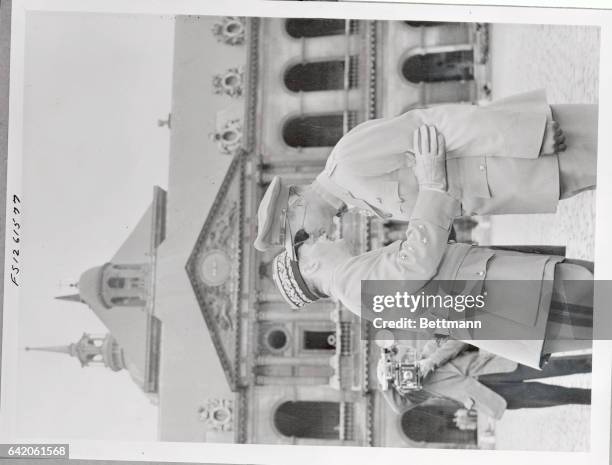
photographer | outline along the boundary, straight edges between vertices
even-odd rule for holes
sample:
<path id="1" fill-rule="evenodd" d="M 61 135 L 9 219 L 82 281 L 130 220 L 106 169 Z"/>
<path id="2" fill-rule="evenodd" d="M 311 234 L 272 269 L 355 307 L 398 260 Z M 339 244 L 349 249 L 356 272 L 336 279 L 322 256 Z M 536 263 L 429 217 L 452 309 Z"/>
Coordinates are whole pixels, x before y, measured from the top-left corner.
<path id="1" fill-rule="evenodd" d="M 591 372 L 591 355 L 583 355 L 551 358 L 542 370 L 536 370 L 480 350 L 472 350 L 468 344 L 453 340 L 431 340 L 426 343 L 421 353 L 422 358 L 417 361 L 421 377 L 422 389 L 400 394 L 393 381 L 383 378 L 382 374 L 386 372 L 382 365 L 385 359 L 380 359 L 378 369 L 381 392 L 394 412 L 399 414 L 412 406 L 433 403 L 435 398 L 449 398 L 458 402 L 458 406 L 473 410 L 499 420 L 506 409 L 536 408 L 570 404 L 590 404 L 591 389 L 572 388 L 536 382 L 525 383 L 524 381 L 580 373 Z M 407 347 L 400 344 L 394 344 L 395 359 L 399 361 L 404 357 Z"/>

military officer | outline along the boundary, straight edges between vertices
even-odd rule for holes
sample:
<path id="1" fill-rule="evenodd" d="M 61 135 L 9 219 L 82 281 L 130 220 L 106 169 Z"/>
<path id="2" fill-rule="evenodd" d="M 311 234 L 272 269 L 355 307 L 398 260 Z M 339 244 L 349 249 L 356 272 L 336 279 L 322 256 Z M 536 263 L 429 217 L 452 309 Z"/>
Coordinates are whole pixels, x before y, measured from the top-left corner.
<path id="1" fill-rule="evenodd" d="M 324 170 L 309 187 L 293 187 L 302 200 L 289 206 L 289 220 L 294 231 L 301 227 L 312 236 L 318 236 L 331 227 L 333 217 L 349 208 L 355 208 L 367 214 L 400 221 L 409 221 L 415 207 L 419 186 L 416 178 L 412 135 L 423 124 L 435 126 L 446 139 L 446 165 L 449 195 L 458 200 L 453 215 L 532 213 L 550 213 L 556 211 L 559 200 L 596 186 L 597 105 L 548 105 L 544 91 L 535 91 L 498 101 L 486 106 L 462 104 L 442 105 L 426 109 L 413 110 L 394 118 L 384 118 L 367 121 L 355 127 L 340 140 L 329 157 Z M 279 247 L 278 221 L 265 217 L 268 213 L 278 216 L 287 206 L 287 187 L 280 188 L 282 181 L 278 179 L 269 186 L 259 212 L 259 234 L 254 246 L 262 251 Z"/>
<path id="2" fill-rule="evenodd" d="M 565 262 L 562 256 L 523 253 L 506 250 L 496 250 L 459 243 L 448 244 L 447 239 L 459 202 L 447 192 L 443 138 L 434 128 L 424 126 L 415 135 L 415 171 L 419 184 L 419 191 L 406 232 L 406 239 L 355 257 L 344 240 L 330 241 L 324 235 L 314 239 L 302 228 L 295 232 L 286 216 L 282 218 L 285 249 L 274 258 L 272 272 L 275 283 L 284 299 L 294 308 L 300 308 L 321 297 L 329 296 L 338 300 L 357 315 L 361 316 L 361 280 L 402 280 L 402 290 L 416 295 L 433 279 L 459 283 L 474 282 L 474 290 L 487 288 L 486 307 L 478 313 L 484 329 L 473 332 L 453 328 L 449 335 L 524 365 L 540 368 L 548 354 L 590 346 L 592 334 L 593 276 L 589 270 L 581 265 Z M 521 280 L 521 292 L 509 293 L 506 282 Z M 450 310 L 430 316 L 447 319 L 453 317 Z M 463 289 L 457 288 L 449 291 L 463 293 Z M 567 286 L 569 281 L 576 282 L 578 286 Z M 492 333 L 498 336 L 485 337 Z"/>

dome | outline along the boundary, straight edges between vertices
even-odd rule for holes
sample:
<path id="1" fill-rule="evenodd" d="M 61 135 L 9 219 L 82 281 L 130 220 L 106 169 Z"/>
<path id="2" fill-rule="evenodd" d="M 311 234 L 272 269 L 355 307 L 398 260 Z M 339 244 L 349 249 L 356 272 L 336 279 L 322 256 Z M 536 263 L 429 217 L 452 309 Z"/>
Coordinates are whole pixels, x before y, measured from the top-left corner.
<path id="1" fill-rule="evenodd" d="M 78 284 L 79 294 L 82 300 L 86 303 L 93 309 L 101 306 L 105 308 L 111 308 L 104 300 L 102 294 L 102 279 L 104 270 L 110 264 L 105 264 L 107 265 L 90 268 L 81 275 Z"/>
<path id="2" fill-rule="evenodd" d="M 106 337 L 103 344 L 102 349 L 103 358 L 106 366 L 114 371 L 118 371 L 126 367 L 122 349 L 119 346 L 115 339 L 109 334 Z"/>

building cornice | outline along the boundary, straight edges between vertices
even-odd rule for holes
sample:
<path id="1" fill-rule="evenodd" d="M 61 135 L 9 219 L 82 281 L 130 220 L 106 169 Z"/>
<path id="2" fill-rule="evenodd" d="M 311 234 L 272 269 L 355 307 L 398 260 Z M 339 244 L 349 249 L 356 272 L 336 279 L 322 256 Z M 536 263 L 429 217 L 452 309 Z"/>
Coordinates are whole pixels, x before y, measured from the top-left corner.
<path id="1" fill-rule="evenodd" d="M 159 246 L 165 238 L 166 226 L 166 218 L 167 194 L 165 190 L 158 186 L 154 186 L 154 192 L 152 205 L 151 224 L 151 241 L 149 251 L 150 266 L 151 268 L 149 282 L 148 298 L 145 310 L 147 314 L 146 333 L 145 372 L 143 388 L 145 392 L 158 392 L 158 386 L 160 355 L 161 333 L 161 321 L 154 316 L 155 306 L 155 292 L 157 256 L 157 251 Z"/>
<path id="2" fill-rule="evenodd" d="M 378 63 L 377 44 L 378 44 L 377 21 L 371 20 L 367 20 L 366 22 L 367 72 L 366 76 L 367 88 L 367 106 L 366 119 L 373 119 L 378 117 L 377 103 L 377 67 Z"/>
<path id="3" fill-rule="evenodd" d="M 255 149 L 257 124 L 258 86 L 259 63 L 260 57 L 259 42 L 260 18 L 252 17 L 246 18 L 246 33 L 247 55 L 244 79 L 245 108 L 244 117 L 243 145 L 246 152 L 250 155 Z"/>
<path id="4" fill-rule="evenodd" d="M 243 387 L 238 389 L 236 394 L 235 413 L 235 442 L 239 444 L 247 443 L 248 423 L 248 395 L 249 393 L 248 388 Z"/>

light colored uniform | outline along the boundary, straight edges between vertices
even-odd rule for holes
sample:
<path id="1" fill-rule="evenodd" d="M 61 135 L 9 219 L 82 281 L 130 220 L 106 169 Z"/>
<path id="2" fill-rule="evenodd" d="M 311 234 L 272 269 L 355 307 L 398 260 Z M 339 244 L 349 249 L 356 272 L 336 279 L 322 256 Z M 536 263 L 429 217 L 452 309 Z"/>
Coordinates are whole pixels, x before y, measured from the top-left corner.
<path id="1" fill-rule="evenodd" d="M 466 341 L 480 348 L 525 365 L 540 368 L 543 344 L 550 306 L 555 266 L 564 257 L 495 250 L 463 244 L 447 244 L 448 236 L 458 202 L 447 194 L 432 190 L 424 190 L 419 193 L 406 233 L 406 239 L 352 258 L 337 266 L 333 275 L 330 293 L 355 314 L 361 316 L 361 280 L 402 280 L 402 291 L 416 294 L 432 279 L 461 282 L 468 281 L 476 283 L 475 292 L 483 288 L 487 279 L 494 280 L 523 280 L 541 285 L 528 285 L 520 295 L 512 296 L 511 305 L 488 305 L 489 302 L 508 302 L 507 296 L 496 297 L 496 292 L 503 294 L 504 286 L 487 286 L 487 306 L 478 313 L 484 328 L 494 328 L 498 335 L 502 331 L 512 336 L 514 340 L 497 340 L 481 337 L 485 332 L 471 333 L 466 330 L 452 329 L 449 335 L 453 338 Z M 446 310 L 447 314 L 437 314 L 432 317 L 452 319 L 448 312 L 454 310 Z"/>
<path id="2" fill-rule="evenodd" d="M 316 184 L 351 207 L 385 218 L 405 221 L 409 219 L 418 191 L 418 183 L 413 171 L 413 131 L 423 124 L 434 125 L 445 137 L 448 192 L 461 201 L 457 214 L 551 213 L 556 211 L 559 198 L 569 193 L 561 193 L 560 171 L 571 179 L 563 184 L 574 192 L 594 187 L 597 134 L 597 105 L 561 105 L 555 119 L 559 119 L 567 138 L 568 151 L 559 155 L 540 155 L 546 124 L 552 115 L 543 90 L 518 95 L 483 106 L 464 104 L 443 105 L 421 110 L 412 110 L 397 117 L 371 120 L 356 126 L 339 141 L 328 158 L 324 171 L 317 177 Z M 587 170 L 576 179 L 571 178 L 574 172 Z M 565 160 L 560 167 L 559 156 Z"/>

